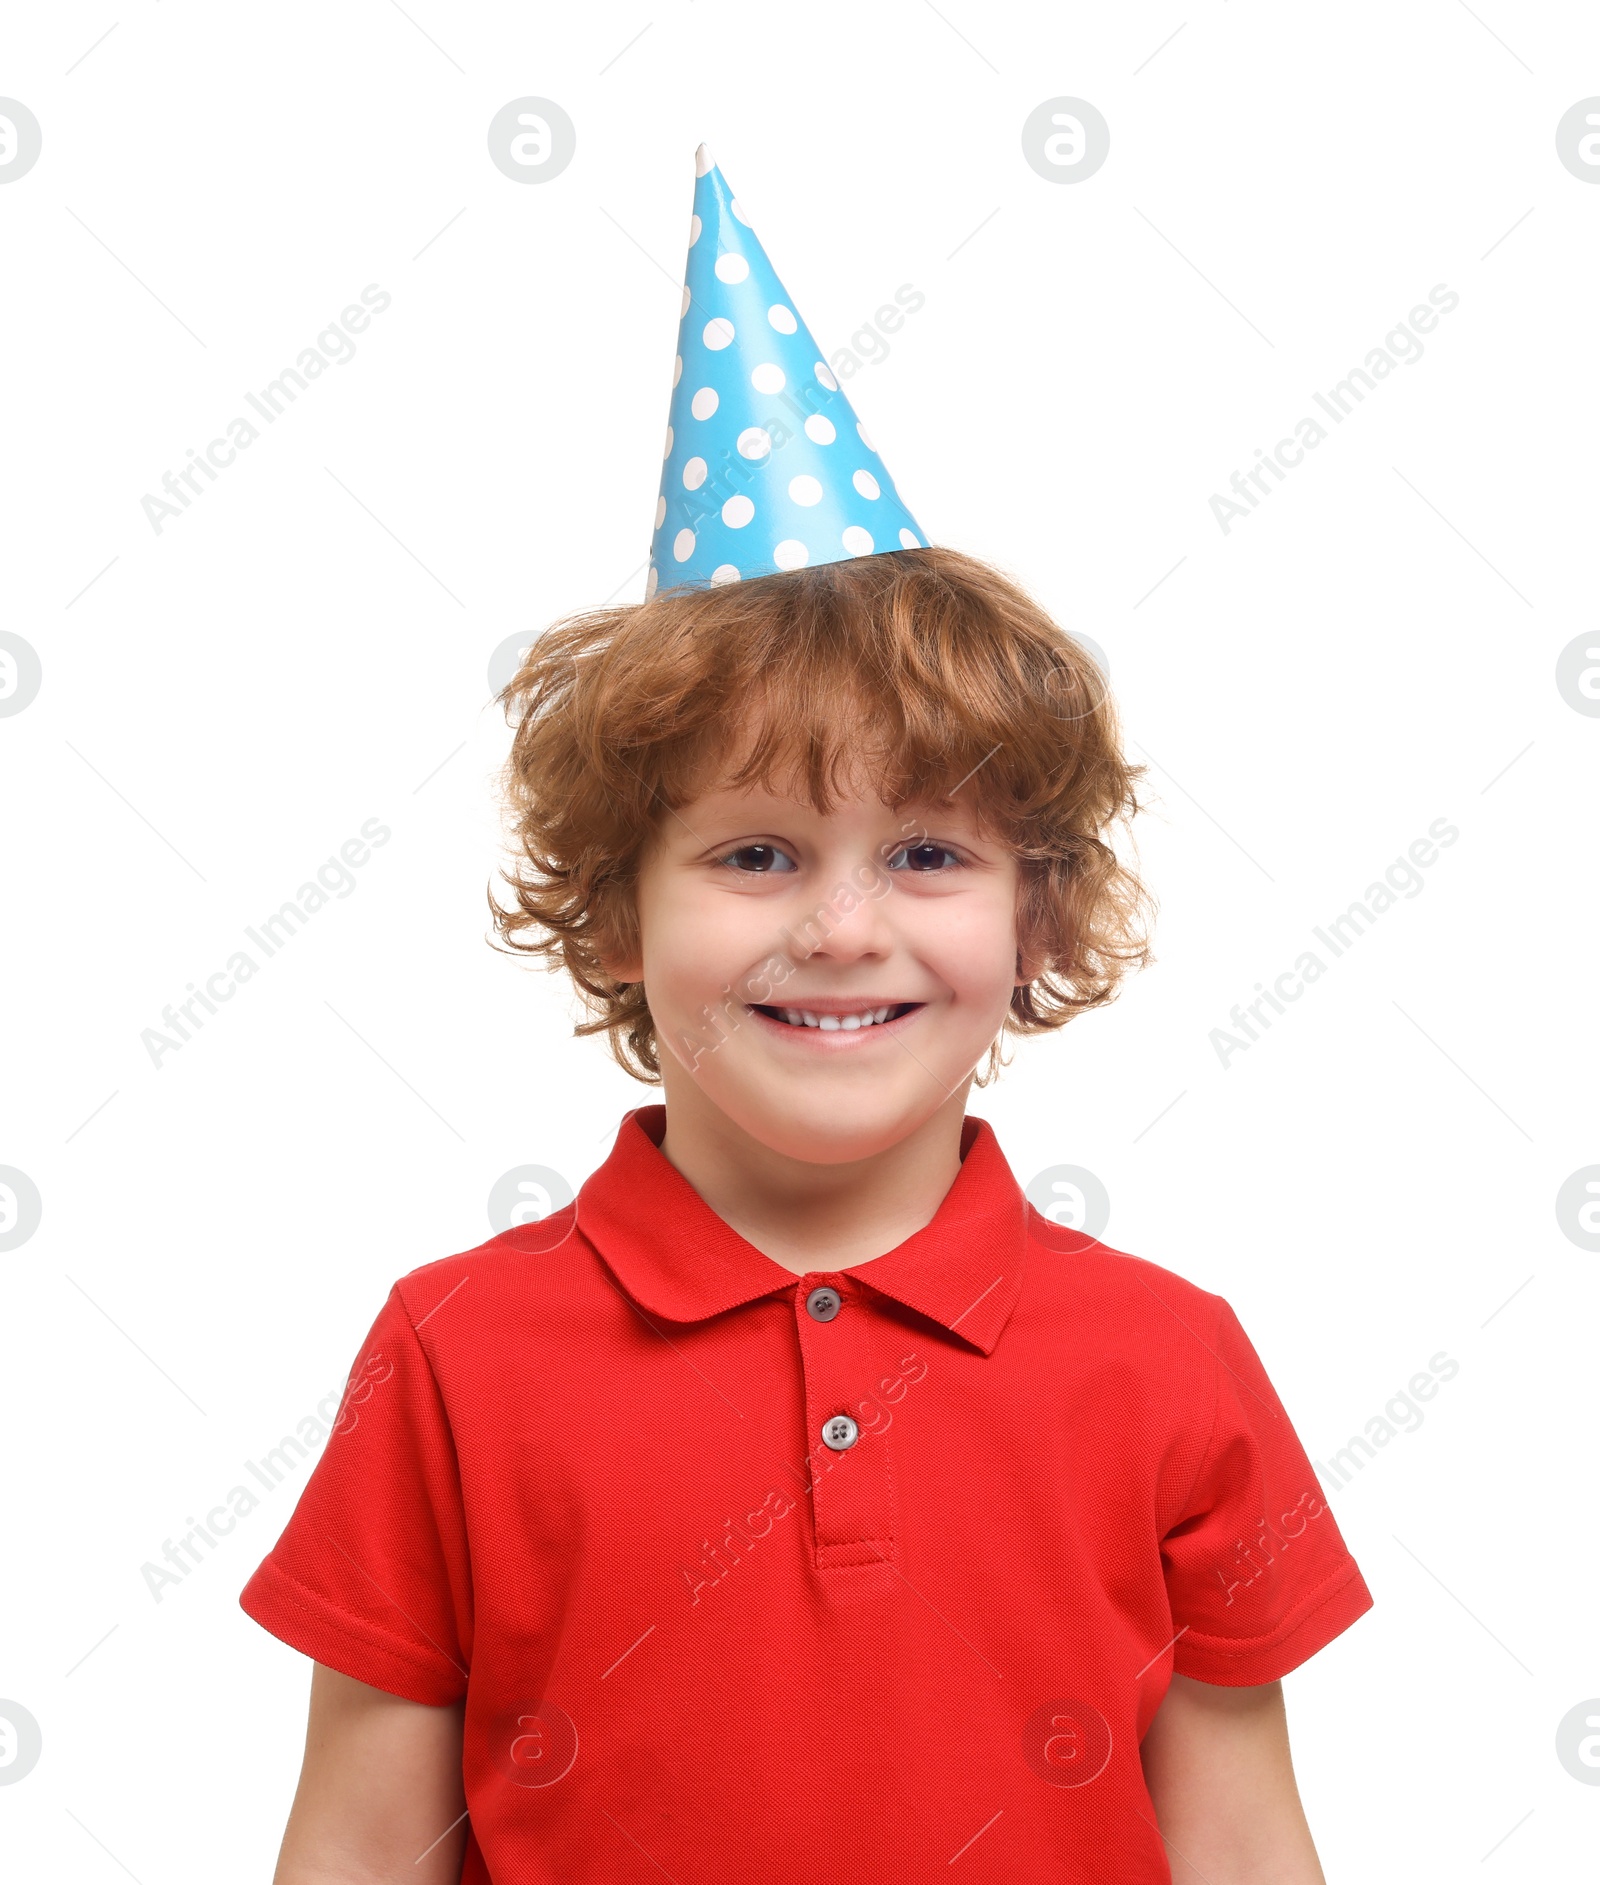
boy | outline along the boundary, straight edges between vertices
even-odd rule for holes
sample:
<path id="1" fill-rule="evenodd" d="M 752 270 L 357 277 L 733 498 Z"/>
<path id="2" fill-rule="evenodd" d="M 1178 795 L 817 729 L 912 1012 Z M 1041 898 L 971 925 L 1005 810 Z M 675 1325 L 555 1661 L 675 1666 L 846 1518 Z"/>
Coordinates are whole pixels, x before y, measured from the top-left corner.
<path id="1" fill-rule="evenodd" d="M 1105 839 L 1137 806 L 1113 711 L 1085 655 L 1007 578 L 923 539 L 704 151 L 648 600 L 557 624 L 505 692 L 518 724 L 506 775 L 521 862 L 496 922 L 508 943 L 569 971 L 623 1067 L 661 1085 L 665 1103 L 625 1114 L 613 1150 L 567 1209 L 401 1278 L 372 1326 L 326 1449 L 282 1538 L 242 1594 L 248 1613 L 316 1660 L 306 1755 L 277 1885 L 671 1879 L 884 1884 L 935 1877 L 1122 1885 L 1314 1885 L 1323 1878 L 1293 1783 L 1279 1680 L 1372 1603 L 1262 1365 L 1227 1303 L 1162 1269 L 1050 1224 L 1026 1203 L 987 1123 L 964 1113 L 969 1088 L 994 1076 L 1004 1032 L 1044 1032 L 1105 1001 L 1142 955 L 1143 894 Z"/>

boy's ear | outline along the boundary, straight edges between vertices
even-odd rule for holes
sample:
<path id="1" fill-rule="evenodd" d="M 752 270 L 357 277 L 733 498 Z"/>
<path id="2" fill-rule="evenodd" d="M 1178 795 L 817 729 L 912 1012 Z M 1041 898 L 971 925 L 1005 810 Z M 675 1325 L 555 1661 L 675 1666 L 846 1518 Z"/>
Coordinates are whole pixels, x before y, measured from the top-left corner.
<path id="1" fill-rule="evenodd" d="M 632 937 L 616 937 L 616 924 L 608 924 L 612 932 L 612 944 L 597 941 L 596 959 L 613 982 L 643 982 L 645 978 L 645 953 L 639 942 L 639 930 L 635 924 Z"/>
<path id="2" fill-rule="evenodd" d="M 637 955 L 626 957 L 601 954 L 598 959 L 603 970 L 611 978 L 622 983 L 638 982 L 643 980 L 642 961 Z"/>

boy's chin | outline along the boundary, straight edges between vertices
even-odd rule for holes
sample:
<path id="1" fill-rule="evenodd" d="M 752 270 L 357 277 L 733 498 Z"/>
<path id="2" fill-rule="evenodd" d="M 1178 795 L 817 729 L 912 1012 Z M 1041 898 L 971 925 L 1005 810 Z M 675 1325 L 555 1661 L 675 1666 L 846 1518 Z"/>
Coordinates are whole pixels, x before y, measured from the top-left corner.
<path id="1" fill-rule="evenodd" d="M 737 1083 L 706 1096 L 745 1135 L 780 1156 L 818 1165 L 846 1164 L 874 1157 L 905 1140 L 927 1123 L 942 1103 L 936 1092 L 931 1106 L 923 1095 L 899 1094 L 888 1081 L 857 1091 L 848 1091 L 848 1083 L 840 1083 L 841 1091 L 829 1092 L 824 1081 L 807 1090 L 806 1083 L 779 1082 L 752 1092 Z"/>

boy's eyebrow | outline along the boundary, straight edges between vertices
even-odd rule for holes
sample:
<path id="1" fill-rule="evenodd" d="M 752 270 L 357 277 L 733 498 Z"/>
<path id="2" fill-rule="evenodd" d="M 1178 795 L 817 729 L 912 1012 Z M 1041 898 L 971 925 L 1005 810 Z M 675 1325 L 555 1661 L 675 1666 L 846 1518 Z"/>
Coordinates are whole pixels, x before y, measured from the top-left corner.
<path id="1" fill-rule="evenodd" d="M 683 816 L 679 809 L 668 806 L 666 812 L 701 848 L 710 848 L 708 844 Z M 665 826 L 658 826 L 650 842 L 656 845 L 661 843 Z"/>

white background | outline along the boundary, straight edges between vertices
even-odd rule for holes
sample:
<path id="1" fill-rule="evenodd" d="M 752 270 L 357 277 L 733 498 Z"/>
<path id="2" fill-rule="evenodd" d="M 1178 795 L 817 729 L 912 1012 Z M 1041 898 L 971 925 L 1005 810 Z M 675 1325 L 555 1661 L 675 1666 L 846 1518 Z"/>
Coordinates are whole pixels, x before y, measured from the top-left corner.
<path id="1" fill-rule="evenodd" d="M 2 1161 L 38 1185 L 42 1226 L 0 1257 L 6 1504 L 0 1692 L 42 1723 L 43 1760 L 0 1799 L 9 1875 L 29 1880 L 268 1878 L 299 1761 L 309 1667 L 236 1607 L 298 1492 L 286 1483 L 158 1605 L 140 1570 L 340 1382 L 394 1277 L 486 1239 L 493 1180 L 528 1161 L 582 1181 L 646 1090 L 571 1032 L 574 998 L 486 945 L 505 723 L 487 703 L 490 652 L 571 609 L 643 594 L 697 143 L 707 139 L 806 319 L 831 353 L 909 282 L 927 303 L 847 390 L 928 535 L 998 563 L 1101 648 L 1153 794 L 1139 859 L 1162 904 L 1155 965 L 1112 1007 L 1034 1044 L 975 1102 L 1021 1179 L 1072 1162 L 1110 1189 L 1109 1240 L 1226 1295 L 1254 1340 L 1312 1457 L 1325 1461 L 1441 1350 L 1460 1364 L 1425 1412 L 1332 1498 L 1376 1608 L 1285 1682 L 1301 1787 L 1331 1880 L 1574 1877 L 1600 1804 L 1555 1758 L 1557 1722 L 1599 1689 L 1593 1497 L 1597 1264 L 1557 1224 L 1557 1188 L 1600 1155 L 1592 1105 L 1595 722 L 1561 698 L 1556 657 L 1594 624 L 1596 234 L 1600 194 L 1557 161 L 1556 121 L 1600 86 L 1600 19 L 1576 6 L 1202 4 L 1070 11 L 989 4 L 549 9 L 391 2 L 245 9 L 133 0 L 13 13 L 0 86 L 39 117 L 43 156 L 0 196 L 6 377 L 4 626 L 38 650 L 42 691 L 0 728 L 9 917 Z M 155 1068 L 140 1037 L 371 817 L 393 840 L 204 1030 Z M 330 370 L 158 536 L 140 506 L 372 282 L 393 295 L 347 365 Z M 1460 306 L 1256 511 L 1224 535 L 1208 504 L 1442 282 Z M 1461 837 L 1286 1016 L 1224 1068 L 1209 1037 L 1440 817 Z M 488 161 L 488 120 L 524 93 L 557 99 L 578 127 L 573 164 L 532 188 Z M 1022 121 L 1057 94 L 1092 100 L 1112 128 L 1107 164 L 1066 188 L 1023 162 Z"/>

